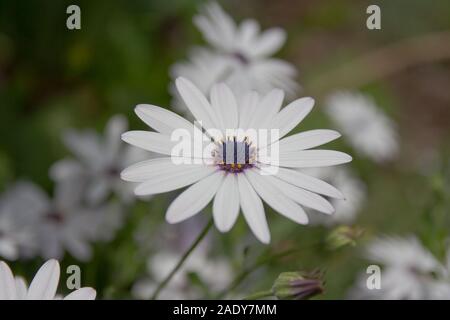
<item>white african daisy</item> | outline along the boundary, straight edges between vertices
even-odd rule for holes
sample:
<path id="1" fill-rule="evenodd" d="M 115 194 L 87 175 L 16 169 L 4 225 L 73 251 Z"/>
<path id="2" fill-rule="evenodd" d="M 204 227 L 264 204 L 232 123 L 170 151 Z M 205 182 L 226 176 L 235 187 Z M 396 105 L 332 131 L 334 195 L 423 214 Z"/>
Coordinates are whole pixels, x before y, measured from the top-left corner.
<path id="1" fill-rule="evenodd" d="M 381 278 L 381 290 L 369 290 L 366 285 L 367 274 L 360 277 L 360 281 L 350 294 L 354 298 L 389 299 L 450 299 L 450 280 L 448 276 L 448 266 L 446 266 L 436 259 L 430 251 L 423 247 L 419 240 L 415 237 L 404 238 L 394 237 L 376 239 L 368 248 L 367 253 L 368 259 L 382 267 Z"/>
<path id="2" fill-rule="evenodd" d="M 274 28 L 261 32 L 258 22 L 252 19 L 247 19 L 238 25 L 231 18 L 217 3 L 212 2 L 205 5 L 202 14 L 195 17 L 194 22 L 212 48 L 196 48 L 190 52 L 189 61 L 175 64 L 171 71 L 173 79 L 181 76 L 190 80 L 206 95 L 215 83 L 224 82 L 237 93 L 255 90 L 263 94 L 275 88 L 282 88 L 290 98 L 294 98 L 300 86 L 294 81 L 297 72 L 294 66 L 280 59 L 270 57 L 279 50 L 286 40 L 286 33 L 280 28 Z"/>
<path id="3" fill-rule="evenodd" d="M 86 179 L 87 183 L 86 189 L 84 193 L 89 204 L 99 204 L 105 201 L 112 192 L 119 196 L 123 201 L 128 202 L 133 199 L 133 186 L 125 183 L 120 179 L 120 172 L 128 165 L 147 158 L 148 154 L 140 150 L 121 144 L 120 135 L 128 129 L 127 119 L 120 115 L 116 115 L 109 120 L 106 126 L 104 136 L 100 135 L 93 130 L 84 130 L 82 131 L 70 130 L 64 134 L 63 139 L 66 146 L 73 154 L 76 158 L 69 158 L 61 160 L 54 164 L 50 171 L 51 177 L 56 181 L 60 181 L 70 179 Z"/>
<path id="4" fill-rule="evenodd" d="M 37 234 L 36 241 L 40 254 L 45 258 L 62 258 L 65 250 L 69 251 L 73 256 L 81 260 L 88 260 L 91 256 L 91 249 L 90 242 L 100 240 L 108 240 L 117 226 L 111 218 L 119 216 L 118 207 L 113 203 L 95 207 L 85 207 L 81 200 L 81 190 L 83 185 L 73 180 L 57 183 L 54 193 L 54 198 L 50 199 L 45 192 L 31 182 L 22 182 L 14 195 L 17 201 L 23 201 L 22 211 L 14 213 L 22 214 L 35 222 L 33 229 Z"/>
<path id="5" fill-rule="evenodd" d="M 358 152 L 377 162 L 383 162 L 394 158 L 398 152 L 399 147 L 397 134 L 394 123 L 377 106 L 374 101 L 367 96 L 360 93 L 344 92 L 338 92 L 329 96 L 326 103 L 326 111 L 333 121 L 339 126 L 345 137 Z"/>
<path id="6" fill-rule="evenodd" d="M 54 300 L 60 298 L 56 294 L 60 276 L 60 267 L 58 261 L 54 260 L 49 260 L 40 267 L 28 288 L 25 280 L 21 277 L 15 277 L 6 262 L 0 261 L 0 300 Z M 66 300 L 94 300 L 96 296 L 96 292 L 93 288 L 87 287 L 83 287 L 72 292 L 63 299 Z"/>
<path id="7" fill-rule="evenodd" d="M 297 99 L 281 110 L 284 94 L 282 90 L 276 89 L 261 97 L 255 92 L 246 93 L 240 104 L 226 84 L 216 84 L 211 91 L 211 102 L 188 80 L 179 77 L 176 82 L 176 86 L 187 107 L 207 132 L 203 133 L 187 120 L 168 110 L 153 105 L 140 105 L 136 107 L 136 114 L 157 132 L 131 131 L 123 134 L 122 139 L 135 146 L 166 155 L 160 158 L 153 159 L 133 165 L 122 172 L 122 179 L 141 183 L 135 190 L 135 195 L 147 195 L 167 192 L 191 185 L 172 202 L 166 214 L 166 220 L 170 223 L 176 223 L 191 217 L 201 211 L 214 198 L 213 213 L 215 224 L 220 231 L 226 232 L 234 225 L 240 209 L 253 232 L 261 242 L 270 243 L 270 235 L 261 198 L 276 211 L 300 224 L 308 224 L 308 218 L 301 205 L 329 214 L 333 212 L 333 206 L 319 194 L 334 198 L 343 198 L 342 194 L 334 187 L 322 181 L 303 174 L 290 168 L 330 166 L 350 162 L 352 158 L 343 152 L 324 150 L 307 150 L 339 138 L 339 133 L 329 130 L 316 130 L 308 131 L 282 138 L 297 126 L 312 109 L 314 102 L 312 98 Z M 196 137 L 200 136 L 210 153 L 186 155 L 173 153 L 180 144 L 170 136 L 182 129 L 194 138 L 193 145 L 198 145 Z M 229 135 L 230 131 L 235 132 L 240 129 L 244 132 L 254 129 L 278 129 L 278 139 L 256 141 L 251 137 L 239 134 Z M 267 152 L 274 145 L 279 147 L 278 163 L 268 162 Z"/>

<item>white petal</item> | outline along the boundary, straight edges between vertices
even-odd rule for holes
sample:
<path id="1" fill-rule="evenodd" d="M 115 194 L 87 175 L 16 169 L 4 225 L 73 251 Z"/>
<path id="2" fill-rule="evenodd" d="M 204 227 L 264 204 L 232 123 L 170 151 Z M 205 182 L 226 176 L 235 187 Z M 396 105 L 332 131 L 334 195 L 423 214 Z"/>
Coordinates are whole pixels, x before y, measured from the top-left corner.
<path id="1" fill-rule="evenodd" d="M 130 144 L 135 146 L 146 150 L 163 154 L 170 155 L 174 146 L 176 145 L 177 141 L 172 141 L 170 136 L 154 132 L 143 131 L 139 131 L 128 131 L 122 135 L 122 140 Z"/>
<path id="2" fill-rule="evenodd" d="M 309 113 L 312 109 L 314 105 L 314 99 L 307 97 L 305 98 L 297 99 L 285 107 L 272 119 L 270 127 L 273 128 L 279 129 L 280 131 L 279 135 L 280 139 L 288 133 L 298 125 Z"/>
<path id="3" fill-rule="evenodd" d="M 17 295 L 17 299 L 20 300 L 25 300 L 27 296 L 27 292 L 28 290 L 27 285 L 24 279 L 25 278 L 19 277 L 21 276 L 16 276 L 15 278 L 15 282 Z"/>
<path id="4" fill-rule="evenodd" d="M 265 176 L 270 181 L 284 194 L 289 198 L 298 203 L 305 206 L 327 214 L 330 214 L 334 212 L 333 206 L 324 198 L 314 193 L 295 186 L 291 184 L 277 178 L 273 176 Z"/>
<path id="5" fill-rule="evenodd" d="M 166 220 L 170 223 L 178 223 L 196 214 L 208 205 L 208 203 L 212 200 L 223 180 L 224 176 L 224 172 L 218 170 L 217 172 L 201 180 L 187 189 L 174 200 L 169 207 L 166 214 Z"/>
<path id="6" fill-rule="evenodd" d="M 262 128 L 266 129 L 269 128 L 270 123 L 273 118 L 279 111 L 281 107 L 284 97 L 284 92 L 279 89 L 273 89 L 262 99 L 259 105 L 256 113 L 254 113 L 249 127 L 252 129 L 257 129 Z"/>
<path id="7" fill-rule="evenodd" d="M 266 203 L 276 211 L 288 218 L 300 224 L 308 224 L 308 216 L 300 206 L 278 189 L 278 185 L 274 183 L 274 180 L 272 176 L 262 176 L 255 170 L 249 170 L 245 173 L 256 191 Z"/>
<path id="8" fill-rule="evenodd" d="M 4 262 L 0 260 L 0 300 L 12 300 L 17 299 L 17 296 L 15 282 L 13 274 L 11 270 L 8 265 Z"/>
<path id="9" fill-rule="evenodd" d="M 214 113 L 213 109 L 205 97 L 197 87 L 190 81 L 184 78 L 180 77 L 176 79 L 176 86 L 178 91 L 186 105 L 190 111 L 197 120 L 202 122 L 202 126 L 206 129 L 214 128 L 217 129 L 219 128 L 218 122 Z"/>
<path id="10" fill-rule="evenodd" d="M 84 287 L 76 290 L 72 292 L 63 299 L 66 300 L 95 300 L 96 296 L 96 292 L 97 291 L 92 288 L 88 287 Z"/>
<path id="11" fill-rule="evenodd" d="M 164 175 L 168 174 L 172 172 L 176 172 L 180 173 L 198 166 L 200 165 L 196 164 L 180 164 L 178 165 L 174 164 L 173 159 L 169 157 L 164 157 L 160 158 L 156 158 L 140 162 L 134 164 L 122 171 L 121 175 L 121 179 L 132 182 L 144 182 L 152 179 L 158 176 Z"/>
<path id="12" fill-rule="evenodd" d="M 213 86 L 211 90 L 211 103 L 216 113 L 218 121 L 220 122 L 220 128 L 225 130 L 228 129 L 236 129 L 238 125 L 238 113 L 236 100 L 234 95 L 227 85 L 221 83 Z"/>
<path id="13" fill-rule="evenodd" d="M 285 153 L 295 151 L 308 149 L 316 147 L 324 144 L 334 140 L 342 136 L 336 131 L 319 129 L 315 130 L 306 131 L 296 134 L 290 136 L 283 139 L 279 141 L 279 147 L 280 153 Z"/>
<path id="14" fill-rule="evenodd" d="M 140 104 L 135 107 L 135 112 L 141 120 L 145 122 L 148 126 L 161 133 L 170 136 L 174 130 L 179 129 L 187 129 L 190 133 L 193 129 L 193 124 L 187 120 L 180 116 L 175 113 L 157 106 L 146 104 Z"/>
<path id="15" fill-rule="evenodd" d="M 286 34 L 284 30 L 280 28 L 273 28 L 266 31 L 264 31 L 255 44 L 253 50 L 255 56 L 268 56 L 273 54 L 281 48 L 284 43 L 286 39 Z"/>
<path id="16" fill-rule="evenodd" d="M 344 195 L 337 189 L 331 185 L 326 182 L 308 175 L 302 173 L 298 171 L 284 168 L 278 168 L 278 172 L 276 175 L 276 177 L 294 185 L 298 187 L 312 191 L 330 197 L 338 199 L 344 199 Z"/>
<path id="17" fill-rule="evenodd" d="M 226 232 L 230 230 L 236 221 L 239 211 L 239 194 L 237 178 L 234 174 L 227 174 L 215 197 L 213 205 L 213 215 L 215 224 L 218 230 L 222 232 Z"/>
<path id="18" fill-rule="evenodd" d="M 44 264 L 38 271 L 31 283 L 28 291 L 27 298 L 29 300 L 50 300 L 54 298 L 56 293 L 60 275 L 60 267 L 58 261 L 51 259 Z"/>
<path id="19" fill-rule="evenodd" d="M 257 36 L 260 29 L 258 22 L 252 19 L 246 19 L 240 24 L 238 32 L 236 41 L 241 45 L 239 46 L 247 45 L 253 42 L 256 37 Z"/>
<path id="20" fill-rule="evenodd" d="M 178 189 L 194 183 L 199 180 L 206 177 L 218 169 L 214 167 L 209 167 L 201 165 L 197 165 L 182 172 L 172 172 L 154 177 L 153 179 L 142 183 L 135 189 L 135 194 L 139 196 L 143 196 L 148 195 L 162 193 Z"/>
<path id="21" fill-rule="evenodd" d="M 260 198 L 255 191 L 251 185 L 246 177 L 242 174 L 237 174 L 240 198 L 240 205 L 245 219 L 250 228 L 257 238 L 262 242 L 266 244 L 270 243 L 270 234 L 262 202 Z"/>
<path id="22" fill-rule="evenodd" d="M 342 152 L 335 151 L 329 150 L 303 150 L 299 151 L 285 153 L 280 153 L 280 166 L 289 167 L 299 167 L 297 168 L 331 166 L 350 162 L 352 159 L 352 157 Z"/>
<path id="23" fill-rule="evenodd" d="M 249 128 L 250 124 L 251 121 L 254 115 L 257 110 L 259 102 L 259 95 L 256 91 L 251 91 L 244 96 L 240 104 L 239 113 L 239 128 L 243 129 L 245 130 Z"/>

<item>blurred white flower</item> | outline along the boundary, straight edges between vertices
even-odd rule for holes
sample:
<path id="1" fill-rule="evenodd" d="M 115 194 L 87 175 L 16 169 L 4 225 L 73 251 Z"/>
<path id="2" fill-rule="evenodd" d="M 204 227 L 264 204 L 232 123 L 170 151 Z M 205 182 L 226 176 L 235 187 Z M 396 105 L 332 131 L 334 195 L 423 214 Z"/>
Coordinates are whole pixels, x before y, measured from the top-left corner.
<path id="1" fill-rule="evenodd" d="M 4 262 L 0 260 L 0 300 L 59 300 L 60 298 L 56 294 L 60 276 L 60 267 L 58 261 L 54 260 L 50 260 L 43 264 L 36 274 L 29 287 L 28 288 L 25 281 L 22 277 L 14 276 L 8 265 Z M 93 288 L 87 287 L 83 287 L 72 292 L 63 299 L 66 300 L 94 300 L 96 296 L 96 292 Z"/>
<path id="2" fill-rule="evenodd" d="M 89 204 L 99 204 L 105 201 L 112 191 L 122 199 L 126 203 L 134 199 L 132 190 L 134 186 L 124 183 L 120 178 L 120 173 L 124 168 L 132 163 L 148 158 L 148 153 L 142 151 L 135 148 L 131 148 L 121 142 L 120 136 L 128 129 L 127 119 L 119 114 L 110 119 L 106 126 L 104 136 L 99 135 L 93 130 L 85 130 L 81 131 L 69 130 L 64 134 L 63 139 L 66 146 L 73 154 L 77 158 L 69 158 L 56 162 L 52 167 L 50 171 L 51 177 L 56 181 L 60 181 L 69 179 L 80 179 L 80 177 L 87 180 L 87 185 L 84 193 Z"/>
<path id="3" fill-rule="evenodd" d="M 375 289 L 369 290 L 366 285 L 367 274 L 361 275 L 360 280 L 350 293 L 350 298 L 369 299 L 387 299 L 391 300 L 404 299 L 450 299 L 450 282 L 448 265 L 446 266 L 436 259 L 431 252 L 424 248 L 416 237 L 401 238 L 399 237 L 378 238 L 368 247 L 367 254 L 368 259 L 376 264 L 380 264 L 382 268 L 381 277 L 381 289 L 377 290 Z"/>
<path id="4" fill-rule="evenodd" d="M 208 257 L 203 247 L 199 247 L 188 258 L 180 269 L 171 280 L 169 284 L 162 290 L 159 299 L 172 299 L 176 300 L 189 299 L 197 299 L 203 296 L 202 290 L 197 286 L 193 285 L 189 278 L 189 274 L 194 273 L 198 276 L 202 284 L 207 287 L 209 292 L 217 292 L 225 288 L 232 278 L 232 269 L 226 259 L 218 258 L 213 259 Z M 180 259 L 180 253 L 175 252 L 165 251 L 156 254 L 149 258 L 147 264 L 148 272 L 150 277 L 139 280 L 134 285 L 132 291 L 135 297 L 141 299 L 148 299 L 151 297 L 158 285 L 168 274 L 174 267 Z"/>
<path id="5" fill-rule="evenodd" d="M 226 82 L 237 94 L 251 90 L 255 90 L 260 93 L 264 94 L 275 88 L 283 89 L 287 94 L 289 98 L 294 98 L 299 90 L 299 86 L 294 79 L 298 73 L 294 66 L 282 60 L 270 57 L 279 50 L 286 40 L 286 33 L 280 28 L 274 28 L 261 32 L 258 22 L 252 19 L 247 19 L 238 25 L 231 18 L 217 3 L 211 2 L 204 6 L 202 14 L 195 17 L 194 22 L 212 48 L 194 48 L 189 55 L 189 61 L 175 64 L 171 71 L 172 78 L 183 77 L 192 81 L 204 94 L 208 94 L 214 84 L 220 82 Z"/>
<path id="6" fill-rule="evenodd" d="M 395 157 L 399 150 L 398 138 L 393 121 L 387 117 L 371 98 L 360 93 L 346 92 L 337 92 L 328 97 L 325 110 L 330 117 L 340 128 L 344 136 L 356 150 L 358 152 L 379 163 L 389 160 Z"/>
<path id="7" fill-rule="evenodd" d="M 121 177 L 125 180 L 140 183 L 134 193 L 140 196 L 162 193 L 182 188 L 191 185 L 172 202 L 166 213 L 166 220 L 170 223 L 177 223 L 192 217 L 208 205 L 213 200 L 213 215 L 216 226 L 222 232 L 229 231 L 237 219 L 240 207 L 248 224 L 257 238 L 264 243 L 270 243 L 270 235 L 261 198 L 272 208 L 288 218 L 300 224 L 308 224 L 308 218 L 301 205 L 326 213 L 331 214 L 334 210 L 331 204 L 319 194 L 334 198 L 342 198 L 342 194 L 334 187 L 322 181 L 301 173 L 291 168 L 333 166 L 351 161 L 351 157 L 341 152 L 326 150 L 307 150 L 326 143 L 340 137 L 339 133 L 329 130 L 313 130 L 300 133 L 283 138 L 302 121 L 311 110 L 315 101 L 311 98 L 303 98 L 294 101 L 281 110 L 284 94 L 283 90 L 275 89 L 261 98 L 256 92 L 250 92 L 238 103 L 232 91 L 224 84 L 216 84 L 211 91 L 211 104 L 192 82 L 180 77 L 176 82 L 177 89 L 191 112 L 207 132 L 203 133 L 191 123 L 178 115 L 165 109 L 150 105 L 138 105 L 135 112 L 143 121 L 158 132 L 131 131 L 122 135 L 123 140 L 135 146 L 166 155 L 163 157 L 138 163 L 124 170 Z M 205 149 L 213 151 L 209 154 L 194 155 L 203 158 L 200 162 L 192 160 L 191 156 L 184 155 L 190 163 L 175 164 L 171 156 L 173 149 L 179 142 L 172 140 L 171 135 L 177 129 L 184 129 L 193 137 L 200 136 L 207 145 Z M 250 129 L 278 129 L 279 137 L 273 141 L 251 141 L 251 138 L 237 135 L 231 138 L 224 139 L 226 132 L 240 130 L 246 132 Z M 279 162 L 276 166 L 265 163 L 267 147 L 271 143 L 279 144 Z M 273 174 L 262 175 L 262 170 L 272 171 Z M 217 136 L 211 136 L 211 129 L 216 129 Z M 261 107 L 264 112 L 258 112 Z M 239 144 L 241 148 L 233 146 Z"/>
<path id="8" fill-rule="evenodd" d="M 18 211 L 13 212 L 23 216 L 33 221 L 32 232 L 36 234 L 35 242 L 41 255 L 45 258 L 62 258 L 65 250 L 69 251 L 73 256 L 81 260 L 88 260 L 91 256 L 91 248 L 89 242 L 101 240 L 109 240 L 119 224 L 120 214 L 119 207 L 114 203 L 93 207 L 84 206 L 81 199 L 83 184 L 73 180 L 55 184 L 54 199 L 50 199 L 39 187 L 29 182 L 20 182 L 14 187 L 15 192 L 10 196 L 18 204 L 14 206 Z"/>
<path id="9" fill-rule="evenodd" d="M 21 184 L 17 184 L 1 195 L 0 200 L 0 256 L 8 260 L 15 260 L 19 258 L 26 258 L 31 257 L 36 254 L 37 248 L 36 240 L 37 234 L 35 230 L 36 223 L 38 219 L 37 217 L 31 217 L 25 213 L 29 208 L 29 200 L 25 194 L 20 192 Z"/>
<path id="10" fill-rule="evenodd" d="M 344 200 L 329 199 L 335 210 L 334 215 L 320 215 L 314 214 L 309 215 L 312 224 L 320 224 L 328 226 L 332 226 L 338 224 L 351 224 L 355 219 L 367 196 L 366 191 L 366 185 L 351 171 L 347 168 L 319 168 L 306 170 L 306 173 L 325 181 L 335 186 L 339 190 L 341 191 L 345 198 Z"/>

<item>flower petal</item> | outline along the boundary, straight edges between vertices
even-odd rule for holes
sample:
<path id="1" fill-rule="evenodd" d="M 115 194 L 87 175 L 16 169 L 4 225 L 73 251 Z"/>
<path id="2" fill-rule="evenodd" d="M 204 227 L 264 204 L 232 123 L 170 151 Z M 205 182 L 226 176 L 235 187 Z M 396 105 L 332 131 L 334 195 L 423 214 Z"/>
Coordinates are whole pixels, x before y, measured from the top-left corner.
<path id="1" fill-rule="evenodd" d="M 330 150 L 303 150 L 299 151 L 285 153 L 280 153 L 280 158 L 279 160 L 280 166 L 289 167 L 299 167 L 297 168 L 331 166 L 350 162 L 352 159 L 352 157 L 342 152 Z"/>
<path id="2" fill-rule="evenodd" d="M 276 176 L 278 178 L 292 184 L 292 185 L 317 193 L 322 194 L 329 197 L 339 199 L 345 199 L 344 195 L 337 189 L 333 186 L 324 181 L 302 173 L 298 171 L 279 167 Z"/>
<path id="3" fill-rule="evenodd" d="M 220 83 L 213 86 L 211 90 L 211 104 L 215 111 L 217 116 L 217 118 L 220 123 L 220 128 L 224 130 L 231 129 L 236 129 L 238 125 L 238 114 L 237 105 L 235 97 L 233 93 L 228 86 L 222 83 Z"/>
<path id="4" fill-rule="evenodd" d="M 177 141 L 171 141 L 170 136 L 159 133 L 146 131 L 128 131 L 122 135 L 122 140 L 130 144 L 135 146 L 149 151 L 156 152 L 162 154 L 171 155 L 172 149 L 176 145 Z"/>
<path id="5" fill-rule="evenodd" d="M 13 274 L 11 270 L 8 265 L 4 262 L 0 260 L 0 300 L 12 300 L 17 299 L 17 296 L 15 282 Z"/>
<path id="6" fill-rule="evenodd" d="M 270 123 L 273 118 L 279 111 L 282 105 L 284 97 L 284 92 L 279 89 L 272 89 L 267 95 L 263 97 L 258 107 L 258 112 L 254 113 L 249 127 L 252 129 L 257 129 L 262 128 L 266 129 L 269 127 Z"/>
<path id="7" fill-rule="evenodd" d="M 272 28 L 267 30 L 262 33 L 257 41 L 254 45 L 252 52 L 253 52 L 255 56 L 259 56 L 260 57 L 265 56 L 269 56 L 273 54 L 278 51 L 285 42 L 286 38 L 286 33 L 283 29 L 279 28 Z"/>
<path id="8" fill-rule="evenodd" d="M 201 121 L 203 126 L 206 130 L 213 128 L 218 129 L 219 127 L 218 121 L 211 106 L 205 97 L 197 87 L 190 81 L 184 78 L 180 77 L 176 79 L 176 86 L 178 91 L 186 105 L 190 111 L 197 121 Z"/>
<path id="9" fill-rule="evenodd" d="M 96 296 L 96 292 L 97 291 L 92 288 L 88 287 L 83 287 L 72 292 L 65 297 L 64 300 L 95 300 Z"/>
<path id="10" fill-rule="evenodd" d="M 178 189 L 194 183 L 199 180 L 206 177 L 211 174 L 217 170 L 215 167 L 211 167 L 200 165 L 198 165 L 181 172 L 177 171 L 172 171 L 169 173 L 156 176 L 151 180 L 144 182 L 137 186 L 135 190 L 135 194 L 139 196 L 143 196 L 148 195 L 162 193 Z"/>
<path id="11" fill-rule="evenodd" d="M 222 232 L 226 232 L 230 230 L 235 223 L 239 213 L 239 192 L 237 178 L 234 174 L 227 174 L 215 197 L 213 205 L 213 215 L 215 224 L 218 230 Z"/>
<path id="12" fill-rule="evenodd" d="M 266 244 L 270 243 L 270 234 L 264 210 L 263 204 L 260 198 L 257 194 L 248 180 L 245 175 L 241 174 L 237 174 L 240 199 L 240 205 L 245 219 L 250 228 L 257 238 L 257 239 Z"/>
<path id="13" fill-rule="evenodd" d="M 147 124 L 148 126 L 161 133 L 170 136 L 174 130 L 179 129 L 185 129 L 191 132 L 194 128 L 192 123 L 175 113 L 160 107 L 152 105 L 146 104 L 140 104 L 135 107 L 135 112 L 141 120 Z"/>
<path id="14" fill-rule="evenodd" d="M 324 144 L 334 140 L 341 136 L 337 131 L 331 130 L 327 130 L 320 129 L 316 130 L 305 131 L 297 134 L 295 134 L 280 140 L 279 144 L 279 148 L 280 152 L 284 153 L 295 151 L 308 149 L 316 147 Z"/>
<path id="15" fill-rule="evenodd" d="M 300 206 L 278 189 L 278 186 L 272 176 L 262 176 L 255 170 L 248 170 L 245 174 L 256 191 L 266 203 L 276 211 L 288 218 L 300 224 L 308 224 L 308 216 Z"/>
<path id="16" fill-rule="evenodd" d="M 224 176 L 224 172 L 220 171 L 216 171 L 215 173 L 203 179 L 191 186 L 182 193 L 172 202 L 167 211 L 166 216 L 166 220 L 170 223 L 177 223 L 189 218 L 197 213 L 207 206 L 210 201 L 211 201 L 222 183 Z"/>
<path id="17" fill-rule="evenodd" d="M 259 95 L 256 91 L 252 91 L 246 94 L 245 94 L 240 104 L 239 115 L 239 128 L 243 129 L 245 130 L 249 128 L 251 120 L 255 113 L 258 107 L 259 101 Z"/>
<path id="18" fill-rule="evenodd" d="M 279 137 L 280 139 L 288 133 L 293 129 L 309 114 L 313 107 L 315 102 L 313 98 L 307 97 L 299 99 L 292 102 L 281 110 L 271 121 L 270 128 L 275 128 L 280 130 Z"/>
<path id="19" fill-rule="evenodd" d="M 60 268 L 59 264 L 57 260 L 51 259 L 46 262 L 38 271 L 31 283 L 28 291 L 27 298 L 29 300 L 52 300 L 55 296 L 59 280 L 60 274 Z"/>

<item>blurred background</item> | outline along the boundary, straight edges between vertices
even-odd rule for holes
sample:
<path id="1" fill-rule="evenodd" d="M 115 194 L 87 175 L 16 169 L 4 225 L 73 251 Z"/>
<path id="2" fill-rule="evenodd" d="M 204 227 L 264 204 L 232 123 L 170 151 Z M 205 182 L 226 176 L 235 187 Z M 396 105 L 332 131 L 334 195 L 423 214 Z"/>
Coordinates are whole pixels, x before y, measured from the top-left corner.
<path id="1" fill-rule="evenodd" d="M 193 261 L 174 290 L 182 298 L 242 297 L 259 290 L 269 289 L 280 272 L 319 269 L 325 273 L 325 291 L 318 299 L 344 299 L 369 264 L 364 255 L 364 246 L 377 236 L 392 235 L 401 237 L 413 235 L 440 261 L 445 261 L 450 223 L 449 181 L 450 95 L 450 2 L 445 0 L 427 1 L 416 0 L 376 1 L 381 9 L 381 30 L 368 30 L 366 25 L 368 1 L 230 0 L 219 3 L 237 22 L 249 17 L 256 19 L 264 29 L 277 26 L 287 30 L 287 42 L 276 56 L 293 64 L 298 70 L 297 80 L 302 89 L 298 96 L 313 96 L 317 105 L 298 130 L 321 128 L 341 130 L 338 123 L 327 115 L 327 106 L 334 92 L 345 90 L 366 96 L 386 118 L 395 134 L 397 152 L 387 160 L 377 161 L 361 152 L 346 136 L 330 144 L 330 148 L 347 152 L 353 156 L 353 162 L 345 166 L 358 181 L 356 189 L 361 191 L 344 237 L 351 237 L 350 245 L 330 244 L 341 223 L 315 223 L 311 226 L 298 226 L 267 209 L 273 243 L 266 247 L 255 240 L 241 216 L 230 233 L 221 234 L 214 228 L 201 250 L 205 254 L 192 259 L 212 264 L 210 274 L 201 274 Z M 57 189 L 48 172 L 54 163 L 72 155 L 62 137 L 69 128 L 79 130 L 92 129 L 102 135 L 110 119 L 117 114 L 124 115 L 132 129 L 145 129 L 144 124 L 133 114 L 134 105 L 148 103 L 170 108 L 171 103 L 169 70 L 175 62 L 186 60 L 190 47 L 206 43 L 192 22 L 204 2 L 191 0 L 81 1 L 0 1 L 0 189 L 4 194 L 18 181 L 31 181 L 51 197 Z M 80 259 L 69 250 L 58 257 L 64 267 L 75 263 L 82 268 L 82 284 L 96 288 L 99 298 L 137 298 L 161 279 L 160 275 L 197 235 L 211 213 L 209 208 L 199 216 L 177 225 L 168 225 L 164 219 L 165 210 L 177 192 L 120 205 L 123 213 L 113 235 L 101 241 L 90 241 L 92 252 L 89 258 Z M 40 254 L 10 259 L 0 255 L 16 273 L 30 280 L 47 256 Z M 66 7 L 76 3 L 81 9 L 81 30 L 67 30 Z M 338 175 L 327 176 L 331 181 Z"/>

